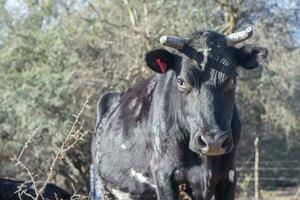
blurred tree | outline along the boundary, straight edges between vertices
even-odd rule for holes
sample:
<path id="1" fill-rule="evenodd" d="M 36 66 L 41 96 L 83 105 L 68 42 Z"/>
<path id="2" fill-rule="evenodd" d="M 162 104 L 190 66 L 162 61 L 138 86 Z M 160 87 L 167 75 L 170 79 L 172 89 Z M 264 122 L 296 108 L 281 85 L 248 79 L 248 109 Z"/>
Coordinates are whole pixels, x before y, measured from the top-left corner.
<path id="1" fill-rule="evenodd" d="M 298 102 L 300 97 L 299 38 L 296 33 L 299 28 L 300 2 L 290 0 L 282 1 L 242 0 L 203 0 L 179 1 L 167 0 L 144 1 L 136 0 L 113 1 L 103 0 L 78 0 L 16 1 L 1 1 L 0 10 L 0 102 L 0 158 L 1 176 L 26 178 L 26 174 L 15 166 L 9 159 L 18 153 L 30 133 L 38 127 L 31 149 L 24 157 L 24 162 L 29 164 L 35 174 L 44 175 L 53 153 L 68 131 L 73 121 L 72 115 L 77 113 L 88 95 L 91 102 L 82 117 L 86 122 L 86 129 L 93 130 L 95 118 L 95 103 L 100 95 L 109 90 L 122 91 L 139 80 L 152 74 L 149 70 L 144 67 L 143 56 L 146 51 L 158 45 L 158 37 L 164 34 L 185 35 L 193 31 L 203 28 L 229 33 L 236 31 L 252 24 L 256 29 L 255 38 L 248 42 L 268 47 L 270 54 L 270 62 L 264 67 L 253 72 L 240 71 L 240 82 L 237 99 L 241 114 L 243 126 L 243 134 L 239 158 L 242 161 L 254 160 L 251 147 L 254 136 L 260 136 L 263 148 L 262 159 L 294 159 L 299 157 L 300 130 L 299 121 L 300 106 Z M 70 189 L 72 183 L 80 193 L 88 193 L 90 153 L 90 134 L 88 138 L 68 153 L 56 169 L 54 178 L 57 183 Z M 13 3 L 22 2 L 24 14 L 20 17 L 15 16 Z"/>

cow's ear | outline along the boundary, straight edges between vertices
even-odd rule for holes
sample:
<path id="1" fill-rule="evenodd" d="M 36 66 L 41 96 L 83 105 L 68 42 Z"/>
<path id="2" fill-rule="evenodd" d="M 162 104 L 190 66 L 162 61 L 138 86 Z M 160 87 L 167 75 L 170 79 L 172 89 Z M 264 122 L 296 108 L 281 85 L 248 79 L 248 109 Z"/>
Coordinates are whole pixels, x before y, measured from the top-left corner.
<path id="1" fill-rule="evenodd" d="M 147 65 L 150 68 L 156 72 L 161 73 L 165 73 L 166 71 L 174 66 L 175 55 L 164 49 L 155 49 L 146 53 L 144 58 Z"/>
<path id="2" fill-rule="evenodd" d="M 265 62 L 267 58 L 268 52 L 268 51 L 266 48 L 258 47 L 251 45 L 246 45 L 238 49 L 237 50 L 237 56 L 236 54 L 237 60 L 237 64 L 247 69 L 253 69 L 257 67 L 261 64 Z"/>

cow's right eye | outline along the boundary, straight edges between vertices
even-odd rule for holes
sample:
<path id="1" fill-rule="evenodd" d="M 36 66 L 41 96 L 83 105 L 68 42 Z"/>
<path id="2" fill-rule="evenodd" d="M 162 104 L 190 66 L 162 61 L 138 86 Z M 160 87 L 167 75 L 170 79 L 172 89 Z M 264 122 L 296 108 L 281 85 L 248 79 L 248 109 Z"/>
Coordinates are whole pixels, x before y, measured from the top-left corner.
<path id="1" fill-rule="evenodd" d="M 180 92 L 190 93 L 188 92 L 190 92 L 192 87 L 191 86 L 191 85 L 187 83 L 187 82 L 180 78 L 177 78 L 177 85 Z"/>

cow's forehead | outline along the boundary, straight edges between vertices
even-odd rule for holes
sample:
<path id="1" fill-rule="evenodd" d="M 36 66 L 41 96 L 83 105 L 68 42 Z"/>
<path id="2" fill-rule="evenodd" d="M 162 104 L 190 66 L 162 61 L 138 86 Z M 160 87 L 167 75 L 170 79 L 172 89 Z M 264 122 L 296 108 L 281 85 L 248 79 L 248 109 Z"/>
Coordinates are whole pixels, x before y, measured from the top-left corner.
<path id="1" fill-rule="evenodd" d="M 212 31 L 199 31 L 189 35 L 188 40 L 188 45 L 196 49 L 199 48 L 201 48 L 198 50 L 209 48 L 214 48 L 227 47 L 225 36 L 216 32 Z"/>
<path id="2" fill-rule="evenodd" d="M 188 47 L 184 53 L 183 51 L 184 56 L 182 56 L 183 73 L 193 77 L 194 81 L 200 74 L 201 76 L 205 75 L 206 79 L 211 81 L 220 83 L 226 81 L 228 78 L 236 76 L 236 63 L 234 53 L 234 49 L 227 45 L 224 35 L 211 31 L 201 31 L 193 34 L 189 36 Z M 195 73 L 195 71 L 199 71 L 199 73 Z"/>
<path id="3" fill-rule="evenodd" d="M 183 67 L 181 67 L 180 75 L 178 76 L 182 77 L 186 78 L 185 79 L 194 83 L 194 85 L 196 81 L 198 85 L 205 82 L 217 85 L 221 85 L 226 82 L 230 79 L 232 78 L 236 78 L 237 75 L 236 66 L 228 64 L 223 64 L 221 61 L 216 64 L 210 62 L 216 62 L 212 60 L 208 60 L 209 64 L 207 64 L 204 68 L 199 66 L 200 65 L 191 65 L 190 62 L 184 62 L 183 60 Z"/>
<path id="4" fill-rule="evenodd" d="M 235 61 L 234 47 L 230 46 L 228 46 L 226 40 L 225 36 L 216 32 L 210 31 L 200 31 L 194 33 L 189 36 L 186 44 L 187 44 L 184 50 L 183 49 L 183 54 L 184 54 L 188 57 L 196 60 L 199 61 L 199 57 L 203 56 L 203 58 L 205 61 L 207 57 L 210 57 L 216 60 L 224 60 L 224 59 L 232 65 Z"/>

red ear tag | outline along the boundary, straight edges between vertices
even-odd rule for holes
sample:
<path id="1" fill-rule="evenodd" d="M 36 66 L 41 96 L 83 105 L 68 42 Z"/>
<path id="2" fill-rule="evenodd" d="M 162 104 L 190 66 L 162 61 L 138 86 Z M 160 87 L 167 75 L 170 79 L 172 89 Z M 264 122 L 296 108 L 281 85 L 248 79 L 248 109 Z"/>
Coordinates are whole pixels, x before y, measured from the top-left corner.
<path id="1" fill-rule="evenodd" d="M 161 58 L 156 58 L 155 61 L 159 66 L 162 73 L 164 73 L 167 69 L 167 64 L 160 59 Z"/>

